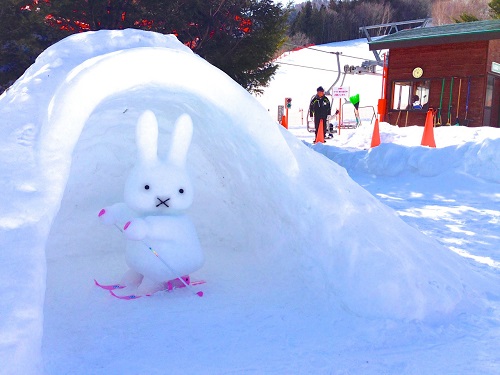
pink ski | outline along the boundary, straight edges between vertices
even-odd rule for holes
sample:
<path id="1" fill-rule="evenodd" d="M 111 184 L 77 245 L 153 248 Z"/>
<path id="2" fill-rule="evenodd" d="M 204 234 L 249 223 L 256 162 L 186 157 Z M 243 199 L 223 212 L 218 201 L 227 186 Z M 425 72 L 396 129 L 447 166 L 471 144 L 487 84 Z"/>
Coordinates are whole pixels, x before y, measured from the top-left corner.
<path id="1" fill-rule="evenodd" d="M 143 295 L 129 295 L 121 296 L 117 295 L 112 291 L 114 290 L 109 290 L 110 294 L 116 298 L 121 299 L 127 300 L 136 299 L 143 297 Z M 147 296 L 151 296 L 151 294 L 147 294 L 149 295 L 144 295 Z"/>
<path id="2" fill-rule="evenodd" d="M 101 284 L 94 279 L 94 281 L 95 285 L 103 289 L 107 290 L 122 289 L 126 287 L 127 286 L 119 285 L 121 284 L 103 285 Z"/>
<path id="3" fill-rule="evenodd" d="M 140 295 L 133 295 L 135 294 L 121 296 L 114 293 L 112 289 L 109 289 L 110 294 L 116 298 L 120 299 L 127 300 L 137 299 L 143 297 L 149 297 L 153 295 L 158 292 L 165 291 L 170 291 L 181 288 L 185 288 L 186 286 L 181 280 L 177 279 L 173 279 L 165 283 L 164 288 L 155 292 L 150 294 Z M 183 276 L 182 278 L 186 284 L 191 286 L 204 284 L 206 282 L 203 280 L 191 281 L 189 276 Z M 197 295 L 202 297 L 204 292 L 200 291 L 195 293 Z"/>

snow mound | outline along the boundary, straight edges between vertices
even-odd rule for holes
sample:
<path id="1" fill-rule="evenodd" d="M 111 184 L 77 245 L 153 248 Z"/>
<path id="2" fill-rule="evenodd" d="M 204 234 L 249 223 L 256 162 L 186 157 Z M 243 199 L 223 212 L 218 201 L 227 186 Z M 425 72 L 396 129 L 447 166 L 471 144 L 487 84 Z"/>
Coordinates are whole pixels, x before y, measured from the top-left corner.
<path id="1" fill-rule="evenodd" d="M 121 50 L 139 47 L 161 47 L 192 54 L 191 50 L 179 42 L 175 36 L 129 29 L 120 31 L 106 31 L 105 35 L 98 32 L 88 32 L 69 36 L 46 50 L 38 57 L 33 65 L 6 91 L 0 97 L 0 115 L 1 119 L 0 136 L 0 160 L 4 161 L 4 173 L 10 177 L 0 181 L 0 189 L 16 196 L 6 201 L 0 220 L 0 227 L 15 227 L 27 221 L 39 220 L 40 214 L 44 212 L 43 207 L 35 206 L 30 197 L 35 189 L 35 183 L 27 178 L 36 162 L 35 152 L 39 141 L 41 127 L 47 120 L 47 109 L 55 91 L 67 78 L 69 72 L 86 61 L 97 56 Z M 115 68 L 122 77 L 128 74 L 126 64 Z M 26 212 L 22 219 L 19 214 L 20 210 Z M 80 102 L 84 102 L 85 98 L 80 98 Z M 38 176 L 32 175 L 33 180 Z"/>
<path id="2" fill-rule="evenodd" d="M 175 119 L 182 113 L 188 113 L 194 121 L 194 137 L 187 163 L 194 177 L 195 200 L 189 213 L 196 225 L 208 262 L 199 274 L 217 285 L 221 281 L 234 284 L 241 290 L 259 290 L 258 299 L 321 301 L 358 316 L 403 319 L 429 319 L 457 312 L 475 303 L 474 280 L 465 262 L 399 219 L 396 214 L 351 180 L 344 169 L 312 150 L 276 124 L 254 98 L 220 71 L 189 51 L 172 38 L 134 30 L 102 31 L 73 36 L 49 48 L 14 86 L 0 98 L 1 127 L 0 168 L 3 192 L 0 219 L 0 246 L 16 252 L 2 252 L 0 264 L 9 264 L 13 272 L 2 278 L 0 310 L 10 325 L 2 323 L 1 331 L 14 339 L 0 343 L 0 361 L 7 364 L 16 359 L 11 373 L 32 373 L 38 364 L 45 282 L 45 251 L 50 265 L 56 259 L 64 264 L 53 288 L 72 282 L 79 269 L 89 264 L 88 259 L 95 259 L 97 269 L 105 252 L 122 253 L 121 235 L 100 227 L 95 216 L 100 208 L 121 198 L 124 177 L 135 159 L 134 134 L 136 120 L 144 109 L 152 109 L 158 117 L 161 138 L 169 139 Z M 491 158 L 489 146 L 476 151 L 484 158 Z M 232 295 L 227 289 L 221 288 L 211 292 Z M 297 285 L 310 286 L 297 293 Z"/>

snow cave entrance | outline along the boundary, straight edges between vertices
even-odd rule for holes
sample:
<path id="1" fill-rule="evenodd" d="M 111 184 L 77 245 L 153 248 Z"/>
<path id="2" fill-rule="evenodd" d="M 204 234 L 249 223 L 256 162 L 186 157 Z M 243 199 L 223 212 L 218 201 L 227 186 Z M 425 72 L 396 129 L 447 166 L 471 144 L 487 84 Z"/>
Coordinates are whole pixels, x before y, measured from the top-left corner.
<path id="1" fill-rule="evenodd" d="M 173 126 L 178 116 L 183 113 L 188 113 L 193 119 L 195 126 L 202 120 L 191 107 L 185 106 L 187 94 L 172 93 L 167 89 L 145 87 L 139 89 L 113 96 L 104 100 L 94 109 L 85 123 L 72 152 L 71 166 L 59 210 L 55 217 L 46 243 L 47 277 L 45 308 L 56 299 L 63 299 L 66 292 L 92 290 L 94 278 L 105 275 L 109 281 L 119 279 L 127 268 L 124 258 L 125 240 L 117 228 L 102 225 L 97 218 L 97 214 L 103 206 L 123 201 L 123 188 L 126 177 L 136 160 L 137 151 L 135 137 L 137 119 L 144 110 L 149 109 L 153 110 L 157 116 L 159 124 L 159 156 L 163 157 L 168 149 L 161 144 L 168 145 Z"/>

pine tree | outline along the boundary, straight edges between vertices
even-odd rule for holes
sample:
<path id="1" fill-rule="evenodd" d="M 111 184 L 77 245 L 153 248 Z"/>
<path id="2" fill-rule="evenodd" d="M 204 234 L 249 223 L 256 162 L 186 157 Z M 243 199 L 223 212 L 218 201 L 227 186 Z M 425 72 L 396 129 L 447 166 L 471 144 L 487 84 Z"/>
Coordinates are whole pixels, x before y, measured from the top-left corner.
<path id="1" fill-rule="evenodd" d="M 33 63 L 35 59 L 41 52 L 55 41 L 58 37 L 45 24 L 45 20 L 47 4 L 41 0 L 38 5 L 28 4 L 26 0 L 5 0 L 0 10 L 0 93 L 6 89 Z"/>
<path id="2" fill-rule="evenodd" d="M 242 86 L 251 92 L 258 93 L 269 83 L 278 66 L 271 62 L 275 53 L 284 42 L 286 34 L 287 10 L 270 0 L 234 0 L 225 2 L 207 1 L 195 1 L 199 6 L 196 16 L 189 24 L 177 30 L 179 39 L 190 46 L 197 53 L 208 61 L 222 70 Z"/>
<path id="3" fill-rule="evenodd" d="M 67 35 L 74 33 L 86 31 L 94 31 L 106 29 L 110 30 L 115 29 L 122 29 L 136 26 L 135 25 L 141 18 L 139 7 L 140 2 L 131 0 L 60 0 L 51 0 L 50 15 L 47 21 L 53 28 L 65 31 Z M 146 13 L 147 9 L 142 11 Z"/>
<path id="4" fill-rule="evenodd" d="M 222 70 L 250 92 L 259 93 L 270 81 L 278 67 L 271 62 L 275 54 L 284 42 L 286 35 L 289 9 L 270 0 L 174 0 L 165 3 L 148 15 L 150 22 L 149 29 L 155 31 L 166 33 L 175 33 L 180 41 L 209 62 Z M 157 0 L 141 0 L 141 6 L 147 8 L 150 3 L 157 3 Z"/>
<path id="5" fill-rule="evenodd" d="M 500 0 L 493 0 L 488 4 L 490 8 L 490 14 L 493 19 L 500 19 Z"/>
<path id="6" fill-rule="evenodd" d="M 369 25 L 429 17 L 431 0 L 328 0 L 313 0 L 296 5 L 297 11 L 291 21 L 290 33 L 292 36 L 298 33 L 302 33 L 315 43 L 324 43 L 359 38 L 359 27 Z"/>
<path id="7" fill-rule="evenodd" d="M 0 41 L 4 40 L 0 63 L 0 71 L 5 71 L 16 65 L 16 69 L 10 70 L 9 81 L 18 77 L 44 48 L 70 34 L 92 30 L 135 28 L 165 33 L 174 33 L 180 41 L 187 45 L 205 59 L 225 72 L 242 86 L 252 92 L 261 92 L 263 86 L 267 85 L 278 67 L 271 62 L 274 55 L 284 41 L 287 29 L 288 8 L 269 0 L 171 0 L 167 1 L 147 0 L 7 0 L 9 6 L 0 8 Z M 29 1 L 33 1 L 43 7 L 43 11 L 29 9 L 21 12 L 22 5 Z M 25 38 L 29 38 L 33 47 L 22 49 L 27 43 Z M 6 53 L 7 48 L 14 49 L 16 53 Z M 4 80 L 8 76 L 1 74 Z"/>
<path id="8" fill-rule="evenodd" d="M 313 7 L 311 1 L 307 1 L 297 15 L 292 24 L 291 29 L 291 34 L 302 33 L 306 35 L 310 38 L 314 40 L 315 36 L 312 30 L 314 24 L 312 19 L 313 15 Z"/>
<path id="9" fill-rule="evenodd" d="M 500 0 L 492 0 L 492 1 L 488 3 L 489 11 L 489 15 L 490 15 L 492 19 L 500 19 Z M 468 13 L 462 13 L 457 20 L 455 17 L 454 20 L 456 23 L 467 22 L 472 22 L 479 21 L 479 18 L 475 16 Z"/>
<path id="10" fill-rule="evenodd" d="M 472 22 L 479 21 L 479 20 L 476 16 L 466 13 L 462 13 L 457 20 L 455 17 L 454 20 L 457 23 Z"/>

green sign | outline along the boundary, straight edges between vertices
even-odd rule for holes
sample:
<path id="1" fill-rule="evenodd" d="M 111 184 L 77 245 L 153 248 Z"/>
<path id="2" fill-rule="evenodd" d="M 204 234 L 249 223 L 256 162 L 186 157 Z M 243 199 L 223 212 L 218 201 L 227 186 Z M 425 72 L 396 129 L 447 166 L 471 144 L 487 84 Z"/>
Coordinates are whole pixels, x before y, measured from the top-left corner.
<path id="1" fill-rule="evenodd" d="M 495 62 L 492 62 L 492 72 L 500 74 L 500 64 Z"/>

